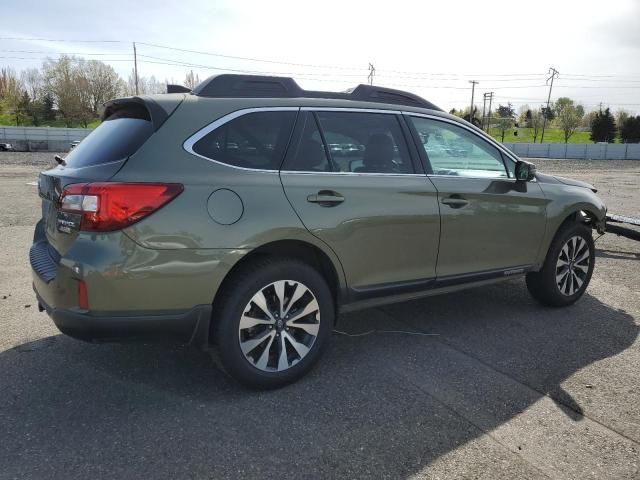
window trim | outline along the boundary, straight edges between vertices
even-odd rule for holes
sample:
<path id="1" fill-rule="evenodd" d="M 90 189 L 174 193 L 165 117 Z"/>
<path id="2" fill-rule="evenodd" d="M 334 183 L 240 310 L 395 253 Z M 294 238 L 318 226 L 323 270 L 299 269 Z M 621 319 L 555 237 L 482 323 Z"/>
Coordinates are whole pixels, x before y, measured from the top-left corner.
<path id="1" fill-rule="evenodd" d="M 503 146 L 492 138 L 485 134 L 481 135 L 474 129 L 458 121 L 452 120 L 447 118 L 434 115 L 403 111 L 402 114 L 409 117 L 419 117 L 451 124 L 464 129 L 468 131 L 497 149 L 501 156 L 507 177 L 500 179 L 504 181 L 516 181 L 516 178 L 510 176 L 510 171 L 506 163 L 507 159 L 517 164 L 518 159 L 509 151 Z M 447 175 L 441 175 L 430 173 L 426 174 L 430 177 L 446 178 L 467 179 L 487 179 L 492 177 L 480 177 L 466 176 L 462 177 Z M 420 152 L 421 158 L 425 159 L 427 163 L 425 166 L 426 172 L 433 172 L 431 165 L 426 153 Z M 409 122 L 412 129 L 416 129 L 412 122 Z M 420 146 L 424 152 L 425 149 Z"/>
<path id="2" fill-rule="evenodd" d="M 204 159 L 213 163 L 227 167 L 245 171 L 269 173 L 278 173 L 281 169 L 260 169 L 256 168 L 242 167 L 223 162 L 200 154 L 194 151 L 193 147 L 198 141 L 216 129 L 235 119 L 251 113 L 266 112 L 291 111 L 296 112 L 300 112 L 300 107 L 257 107 L 238 110 L 225 115 L 202 128 L 188 138 L 183 143 L 183 149 L 193 155 Z M 295 129 L 295 123 L 290 133 L 292 136 Z"/>

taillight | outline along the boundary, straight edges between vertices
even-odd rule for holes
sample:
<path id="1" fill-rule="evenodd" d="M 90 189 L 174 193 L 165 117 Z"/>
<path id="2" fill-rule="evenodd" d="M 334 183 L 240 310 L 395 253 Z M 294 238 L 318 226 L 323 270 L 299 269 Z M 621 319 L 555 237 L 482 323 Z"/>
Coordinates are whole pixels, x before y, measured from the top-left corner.
<path id="1" fill-rule="evenodd" d="M 89 306 L 88 301 L 88 296 L 86 284 L 83 280 L 78 280 L 77 290 L 78 292 L 78 305 L 80 309 L 88 310 Z"/>
<path id="2" fill-rule="evenodd" d="M 151 183 L 135 183 L 99 182 L 98 183 L 74 184 L 65 187 L 60 197 L 59 206 L 61 211 L 80 214 L 82 217 L 80 229 L 84 231 L 104 232 L 119 230 L 129 226 L 156 211 L 179 195 L 183 190 L 183 185 L 179 184 Z"/>

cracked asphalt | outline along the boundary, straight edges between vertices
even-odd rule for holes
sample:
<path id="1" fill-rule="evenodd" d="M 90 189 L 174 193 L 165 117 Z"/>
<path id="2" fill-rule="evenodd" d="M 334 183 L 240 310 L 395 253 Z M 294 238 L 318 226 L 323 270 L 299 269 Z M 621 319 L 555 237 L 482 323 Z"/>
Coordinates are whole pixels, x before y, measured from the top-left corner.
<path id="1" fill-rule="evenodd" d="M 238 386 L 217 370 L 208 355 L 191 348 L 160 345 L 91 345 L 62 336 L 44 313 L 39 313 L 32 292 L 27 254 L 40 205 L 32 182 L 39 171 L 52 164 L 52 154 L 0 154 L 0 474 L 0 479 L 149 478 L 159 479 L 224 478 L 329 478 L 640 479 L 640 243 L 608 234 L 597 240 L 596 268 L 587 294 L 573 307 L 551 310 L 535 303 L 520 280 L 340 316 L 338 329 L 355 335 L 373 329 L 433 333 L 434 337 L 383 332 L 354 337 L 335 334 L 323 359 L 313 372 L 296 384 L 277 391 L 255 392 Z M 597 185 L 611 212 L 640 217 L 640 162 L 535 160 L 540 171 L 574 177 Z"/>

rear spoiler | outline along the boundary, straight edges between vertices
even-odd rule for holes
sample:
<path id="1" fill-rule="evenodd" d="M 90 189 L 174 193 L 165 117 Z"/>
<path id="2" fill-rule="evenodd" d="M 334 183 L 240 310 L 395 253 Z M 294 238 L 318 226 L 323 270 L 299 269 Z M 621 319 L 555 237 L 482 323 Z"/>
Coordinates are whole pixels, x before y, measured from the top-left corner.
<path id="1" fill-rule="evenodd" d="M 137 118 L 144 118 L 151 121 L 155 132 L 159 129 L 169 116 L 181 102 L 177 102 L 170 112 L 166 110 L 157 102 L 153 98 L 145 96 L 145 97 L 134 96 L 111 100 L 105 103 L 103 112 L 101 116 L 102 121 L 119 111 L 131 109 L 133 114 L 132 117 Z"/>

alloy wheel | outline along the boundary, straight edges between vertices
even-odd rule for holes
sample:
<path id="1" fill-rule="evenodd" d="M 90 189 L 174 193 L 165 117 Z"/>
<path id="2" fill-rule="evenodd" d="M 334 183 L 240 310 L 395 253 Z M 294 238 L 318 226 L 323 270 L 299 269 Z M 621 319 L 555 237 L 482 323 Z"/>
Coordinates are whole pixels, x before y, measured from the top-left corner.
<path id="1" fill-rule="evenodd" d="M 317 338 L 320 326 L 320 311 L 318 302 L 310 289 L 300 282 L 291 280 L 280 280 L 263 287 L 256 292 L 243 310 L 238 332 L 240 349 L 247 360 L 255 367 L 263 371 L 280 372 L 289 369 L 299 362 L 309 353 Z"/>
<path id="2" fill-rule="evenodd" d="M 588 275 L 590 260 L 590 248 L 585 239 L 579 236 L 574 236 L 569 238 L 560 251 L 556 264 L 556 283 L 559 290 L 564 296 L 572 296 L 582 287 Z"/>

